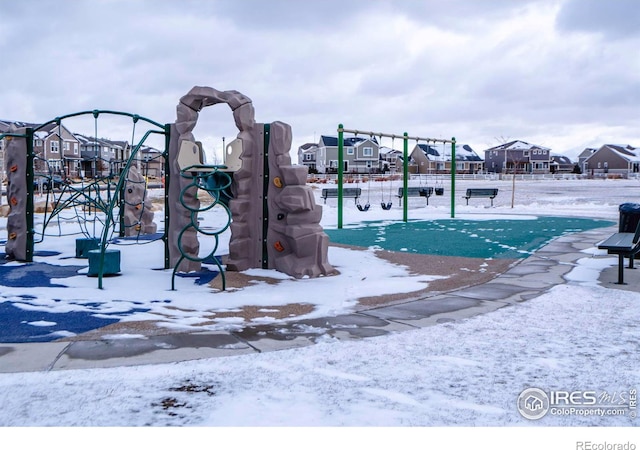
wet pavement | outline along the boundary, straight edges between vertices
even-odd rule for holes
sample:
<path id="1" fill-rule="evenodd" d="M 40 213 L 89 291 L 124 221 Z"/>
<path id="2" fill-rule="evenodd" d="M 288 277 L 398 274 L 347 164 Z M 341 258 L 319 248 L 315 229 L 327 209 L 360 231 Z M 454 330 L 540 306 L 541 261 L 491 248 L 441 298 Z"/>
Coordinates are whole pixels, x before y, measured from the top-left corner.
<path id="1" fill-rule="evenodd" d="M 485 284 L 427 296 L 402 303 L 378 307 L 364 311 L 319 319 L 297 320 L 277 325 L 250 326 L 238 331 L 153 335 L 127 338 L 14 344 L 0 344 L 0 373 L 98 368 L 166 363 L 288 349 L 311 345 L 328 337 L 341 340 L 356 340 L 461 320 L 529 300 L 541 295 L 554 286 L 570 282 L 565 277 L 581 258 L 613 258 L 594 254 L 596 244 L 618 230 L 615 226 L 560 237 L 520 262 L 504 273 Z M 625 285 L 617 285 L 617 264 L 602 271 L 599 278 L 600 284 L 605 287 L 640 292 L 640 270 L 625 269 Z"/>

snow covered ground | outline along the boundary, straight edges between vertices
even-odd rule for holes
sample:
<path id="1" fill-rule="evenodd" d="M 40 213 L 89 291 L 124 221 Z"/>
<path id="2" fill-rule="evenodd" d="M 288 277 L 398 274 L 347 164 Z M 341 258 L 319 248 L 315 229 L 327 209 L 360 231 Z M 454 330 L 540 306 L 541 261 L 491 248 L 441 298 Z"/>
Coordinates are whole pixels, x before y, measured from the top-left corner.
<path id="1" fill-rule="evenodd" d="M 599 427 L 602 433 L 591 440 L 614 437 L 623 443 L 630 439 L 639 446 L 638 419 L 626 415 L 549 415 L 536 422 L 520 416 L 515 404 L 524 388 L 605 393 L 627 401 L 640 384 L 640 291 L 621 291 L 597 283 L 598 271 L 617 262 L 593 247 L 567 277 L 569 281 L 530 301 L 458 322 L 354 342 L 327 340 L 314 346 L 277 352 L 151 366 L 0 375 L 0 425 L 7 427 L 184 426 L 215 427 L 413 427 Z M 511 181 L 458 181 L 456 218 L 506 218 L 521 215 L 557 215 L 618 220 L 618 204 L 640 200 L 640 181 L 628 180 L 517 181 L 512 206 Z M 367 291 L 354 291 L 353 279 L 362 266 L 402 272 L 404 268 L 378 267 L 382 263 L 367 252 L 335 253 L 329 254 L 347 273 L 342 278 L 307 281 L 319 284 L 313 289 L 325 292 L 315 303 L 326 302 L 322 315 L 348 308 L 352 299 L 342 294 L 351 288 L 353 298 L 367 295 Z M 91 287 L 95 279 L 78 277 L 67 301 L 80 305 L 84 299 L 119 299 L 124 304 L 141 300 L 132 296 L 130 280 L 125 276 L 106 279 L 104 292 Z M 372 185 L 370 212 L 361 213 L 346 199 L 344 217 L 345 225 L 366 220 L 402 220 L 402 210 L 395 204 L 390 212 L 377 206 L 383 193 Z M 443 197 L 432 197 L 427 208 L 423 199 L 410 199 L 410 219 L 447 218 L 450 214 L 449 184 Z M 207 304 L 192 294 L 199 289 L 187 279 L 180 279 L 177 291 L 164 291 L 165 296 L 195 311 L 203 311 Z M 492 209 L 487 199 L 472 199 L 468 207 L 461 197 L 468 186 L 501 188 Z M 295 294 L 296 282 L 289 280 L 285 287 L 259 291 L 264 305 L 274 305 Z M 226 293 L 230 308 L 258 298 L 249 290 Z M 337 225 L 336 201 L 329 199 L 325 208 L 322 224 L 328 228 Z M 272 446 L 311 445 L 297 430 Z M 411 289 L 430 280 L 405 276 L 393 289 Z M 573 447 L 550 446 L 554 448 L 574 448 L 578 436 L 593 436 L 592 430 L 568 428 Z M 171 325 L 185 327 L 197 324 L 197 317 L 176 317 L 174 313 Z M 17 288 L 1 287 L 2 302 L 25 292 Z M 528 441 L 518 441 L 518 448 L 526 448 L 543 434 L 523 431 Z M 167 272 L 158 271 L 154 283 L 167 284 Z M 46 304 L 46 288 L 36 294 Z M 215 440 L 215 433 L 194 434 Z M 387 441 L 373 438 L 373 446 Z M 243 440 L 241 430 L 232 439 Z M 369 428 L 362 435 L 376 436 Z"/>

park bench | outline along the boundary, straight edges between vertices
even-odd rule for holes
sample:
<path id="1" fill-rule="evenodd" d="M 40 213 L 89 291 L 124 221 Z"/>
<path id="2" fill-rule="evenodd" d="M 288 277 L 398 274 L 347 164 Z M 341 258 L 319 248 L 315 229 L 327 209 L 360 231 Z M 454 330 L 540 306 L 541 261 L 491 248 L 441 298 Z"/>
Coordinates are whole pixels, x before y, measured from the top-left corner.
<path id="1" fill-rule="evenodd" d="M 431 195 L 433 195 L 434 189 L 433 187 L 407 187 L 407 197 L 416 197 L 420 196 L 422 197 L 426 197 L 427 203 L 428 206 L 428 200 Z M 397 196 L 400 202 L 400 207 L 402 204 L 402 199 L 404 196 L 404 187 L 400 187 L 398 190 Z"/>
<path id="2" fill-rule="evenodd" d="M 498 192 L 498 188 L 470 188 L 466 190 L 466 194 L 463 198 L 467 199 L 467 204 L 468 206 L 469 199 L 478 197 L 487 198 L 487 197 L 491 199 L 491 206 L 493 206 L 493 199 L 497 196 Z"/>
<path id="3" fill-rule="evenodd" d="M 353 198 L 357 204 L 357 200 L 361 195 L 361 188 L 343 188 L 343 198 Z M 327 198 L 338 198 L 338 188 L 323 188 L 321 195 L 326 205 Z"/>
<path id="4" fill-rule="evenodd" d="M 634 262 L 634 256 L 640 252 L 640 222 L 638 222 L 635 232 L 619 232 L 612 235 L 610 237 L 598 244 L 598 248 L 601 249 L 607 250 L 608 254 L 618 254 L 618 280 L 617 284 L 624 284 L 624 258 L 629 257 L 629 268 L 633 268 Z"/>

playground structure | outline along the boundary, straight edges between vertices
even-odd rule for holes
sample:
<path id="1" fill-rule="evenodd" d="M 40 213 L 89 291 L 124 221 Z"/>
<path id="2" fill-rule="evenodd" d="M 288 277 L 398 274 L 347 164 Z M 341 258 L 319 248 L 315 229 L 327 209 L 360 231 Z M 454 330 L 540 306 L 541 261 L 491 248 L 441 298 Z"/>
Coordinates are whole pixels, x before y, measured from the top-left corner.
<path id="1" fill-rule="evenodd" d="M 338 191 L 337 195 L 338 201 L 338 222 L 337 226 L 340 230 L 343 226 L 344 170 L 344 133 L 351 133 L 357 136 L 359 134 L 372 137 L 370 138 L 379 137 L 381 142 L 383 137 L 387 137 L 393 140 L 397 138 L 403 140 L 403 181 L 401 202 L 403 209 L 403 221 L 408 222 L 408 197 L 409 193 L 408 182 L 409 178 L 408 167 L 408 144 L 409 140 L 413 140 L 417 143 L 421 141 L 426 142 L 441 143 L 444 145 L 451 143 L 451 195 L 450 199 L 451 207 L 451 218 L 455 218 L 455 178 L 456 174 L 455 153 L 456 140 L 454 136 L 452 140 L 414 136 L 409 136 L 406 132 L 401 135 L 353 129 L 345 129 L 343 125 L 339 124 L 337 129 L 338 133 Z M 391 208 L 391 202 L 385 203 L 383 199 L 381 207 L 386 210 Z M 442 189 L 440 195 L 444 193 L 442 185 L 437 188 Z M 362 211 L 367 210 L 363 208 L 358 208 Z"/>
<path id="2" fill-rule="evenodd" d="M 33 262 L 35 238 L 34 213 L 34 133 L 52 122 L 60 126 L 65 119 L 90 114 L 97 120 L 102 113 L 132 117 L 134 138 L 136 123 L 141 120 L 152 126 L 136 144 L 132 136 L 132 151 L 120 172 L 85 184 L 63 185 L 58 196 L 47 190 L 47 205 L 52 194 L 52 212 L 44 219 L 42 239 L 48 224 L 66 211 L 74 210 L 85 237 L 77 240 L 76 256 L 89 258 L 89 274 L 98 276 L 98 287 L 103 288 L 103 276 L 119 273 L 119 251 L 108 249 L 114 235 L 155 238 L 156 228 L 148 199 L 145 177 L 132 165 L 142 145 L 152 133 L 164 136 L 165 147 L 161 156 L 165 161 L 164 188 L 164 230 L 160 238 L 164 243 L 164 269 L 173 268 L 172 290 L 176 274 L 201 271 L 203 262 L 215 264 L 222 278 L 222 289 L 225 290 L 224 263 L 227 270 L 242 271 L 251 268 L 274 269 L 297 278 L 322 276 L 335 273 L 327 259 L 328 239 L 319 223 L 323 213 L 306 183 L 307 169 L 302 166 L 293 166 L 290 159 L 291 127 L 281 121 L 269 124 L 255 123 L 252 100 L 237 91 L 219 91 L 213 88 L 196 86 L 179 100 L 176 123 L 163 125 L 143 117 L 125 112 L 93 110 L 58 117 L 38 127 L 13 128 L 0 136 L 7 143 L 5 149 L 8 178 L 7 195 L 10 207 L 7 223 L 6 257 L 17 261 Z M 207 165 L 204 161 L 202 147 L 192 134 L 201 108 L 225 102 L 231 109 L 239 133 L 236 139 L 225 147 L 225 165 Z M 198 213 L 217 206 L 223 208 L 229 217 L 226 224 L 212 231 L 198 225 Z M 231 233 L 227 262 L 215 256 L 220 234 L 230 227 Z M 207 255 L 199 255 L 200 244 L 198 234 L 213 237 L 214 249 Z M 197 196 L 198 190 L 205 190 L 214 202 L 203 207 Z M 83 221 L 88 211 L 94 213 L 90 221 Z"/>

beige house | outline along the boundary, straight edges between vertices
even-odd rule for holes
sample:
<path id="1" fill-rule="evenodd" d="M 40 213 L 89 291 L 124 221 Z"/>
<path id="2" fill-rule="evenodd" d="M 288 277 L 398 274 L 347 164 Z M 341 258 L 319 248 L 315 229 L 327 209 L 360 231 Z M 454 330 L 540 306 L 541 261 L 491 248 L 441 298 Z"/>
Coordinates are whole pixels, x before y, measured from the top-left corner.
<path id="1" fill-rule="evenodd" d="M 605 144 L 586 157 L 582 165 L 583 173 L 594 175 L 615 174 L 626 176 L 635 173 L 640 173 L 640 148 L 634 147 L 630 145 L 623 145 Z"/>

